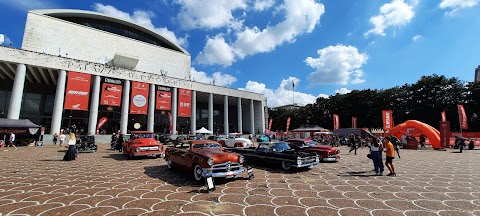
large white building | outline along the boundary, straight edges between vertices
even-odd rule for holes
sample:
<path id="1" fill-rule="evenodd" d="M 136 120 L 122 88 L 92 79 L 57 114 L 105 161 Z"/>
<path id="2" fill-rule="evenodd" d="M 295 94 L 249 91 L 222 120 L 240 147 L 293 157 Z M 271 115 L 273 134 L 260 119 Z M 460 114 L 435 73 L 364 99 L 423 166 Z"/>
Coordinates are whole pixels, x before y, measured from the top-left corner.
<path id="1" fill-rule="evenodd" d="M 263 95 L 229 88 L 196 82 L 190 80 L 191 56 L 186 50 L 155 32 L 125 20 L 94 12 L 77 10 L 54 9 L 56 10 L 33 10 L 28 13 L 21 50 L 0 46 L 0 110 L 3 118 L 15 119 L 26 118 L 47 128 L 47 133 L 57 133 L 63 128 L 67 128 L 72 125 L 84 129 L 84 133 L 95 134 L 100 119 L 108 119 L 102 128 L 109 133 L 119 130 L 123 133 L 133 130 L 155 130 L 156 132 L 187 133 L 203 126 L 211 130 L 224 133 L 237 131 L 247 133 L 263 133 L 265 129 L 266 99 Z"/>

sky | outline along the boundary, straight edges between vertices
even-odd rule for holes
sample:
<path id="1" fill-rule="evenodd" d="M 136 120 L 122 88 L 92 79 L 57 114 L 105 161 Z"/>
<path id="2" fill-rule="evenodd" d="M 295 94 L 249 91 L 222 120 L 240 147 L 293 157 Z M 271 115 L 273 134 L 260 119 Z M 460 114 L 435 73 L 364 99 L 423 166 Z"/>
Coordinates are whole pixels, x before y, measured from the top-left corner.
<path id="1" fill-rule="evenodd" d="M 475 68 L 480 64 L 480 0 L 324 0 L 145 0 L 141 1 L 87 0 L 78 1 L 44 0 L 0 0 L 0 43 L 21 48 L 27 12 L 32 9 L 61 8 L 88 10 L 115 16 L 154 30 L 187 50 L 191 56 L 191 80 L 264 94 L 267 98 L 267 106 L 272 107 L 295 103 L 304 104 L 314 103 L 316 98 L 348 93 L 353 90 L 374 89 L 385 89 L 409 83 L 415 83 L 421 76 L 435 74 L 458 78 L 463 81 L 473 81 Z"/>

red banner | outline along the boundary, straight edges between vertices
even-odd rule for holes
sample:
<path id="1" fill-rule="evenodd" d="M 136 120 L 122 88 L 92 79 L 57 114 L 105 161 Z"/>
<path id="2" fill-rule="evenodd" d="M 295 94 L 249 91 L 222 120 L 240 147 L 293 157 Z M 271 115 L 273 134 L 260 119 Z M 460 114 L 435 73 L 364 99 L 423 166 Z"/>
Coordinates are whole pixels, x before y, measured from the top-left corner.
<path id="1" fill-rule="evenodd" d="M 120 85 L 113 84 L 107 83 L 103 83 L 102 88 L 100 105 L 116 106 L 120 106 L 121 104 L 122 90 L 122 86 Z"/>
<path id="2" fill-rule="evenodd" d="M 383 129 L 385 130 L 389 130 L 393 128 L 394 127 L 393 122 L 392 110 L 384 110 L 382 111 L 383 121 Z"/>
<path id="3" fill-rule="evenodd" d="M 65 98 L 64 109 L 73 110 L 82 110 L 87 111 L 89 103 L 89 93 L 90 89 L 91 75 L 82 73 L 74 72 L 69 71 L 68 74 L 68 80 L 66 90 L 66 94 Z"/>
<path id="4" fill-rule="evenodd" d="M 335 114 L 333 116 L 333 120 L 334 128 L 333 128 L 334 130 L 339 129 L 340 129 L 339 115 Z"/>
<path id="5" fill-rule="evenodd" d="M 159 91 L 157 91 L 156 104 L 156 109 L 159 110 L 171 110 L 171 92 Z"/>
<path id="6" fill-rule="evenodd" d="M 441 113 L 441 118 L 444 123 L 446 120 L 446 112 L 444 111 L 442 112 Z"/>
<path id="7" fill-rule="evenodd" d="M 466 112 L 463 106 L 464 105 L 458 105 L 459 120 L 461 129 L 468 129 L 468 121 Z"/>
<path id="8" fill-rule="evenodd" d="M 288 134 L 290 123 L 291 118 L 289 117 L 288 116 L 286 128 L 286 131 Z"/>
<path id="9" fill-rule="evenodd" d="M 273 123 L 273 119 L 270 119 L 268 129 L 268 131 L 271 131 L 272 123 Z"/>
<path id="10" fill-rule="evenodd" d="M 440 144 L 441 148 L 450 148 L 449 143 L 451 135 L 450 128 L 450 122 L 448 121 L 441 121 L 440 124 Z"/>
<path id="11" fill-rule="evenodd" d="M 133 114 L 147 114 L 148 106 L 149 84 L 138 82 L 133 81 L 132 84 L 131 98 L 130 107 L 130 113 Z"/>
<path id="12" fill-rule="evenodd" d="M 191 90 L 185 89 L 179 89 L 178 106 L 178 116 L 181 117 L 190 117 L 191 115 Z"/>
<path id="13" fill-rule="evenodd" d="M 98 130 L 106 123 L 108 119 L 105 117 L 104 117 L 100 119 L 97 126 L 97 130 Z"/>
<path id="14" fill-rule="evenodd" d="M 352 128 L 357 128 L 357 117 L 352 117 Z"/>

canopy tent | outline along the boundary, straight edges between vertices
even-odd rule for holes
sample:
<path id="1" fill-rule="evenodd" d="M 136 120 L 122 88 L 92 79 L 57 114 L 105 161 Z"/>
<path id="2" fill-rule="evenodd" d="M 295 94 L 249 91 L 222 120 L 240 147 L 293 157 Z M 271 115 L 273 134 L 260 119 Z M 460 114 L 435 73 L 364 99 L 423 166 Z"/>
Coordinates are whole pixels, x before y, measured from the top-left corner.
<path id="1" fill-rule="evenodd" d="M 292 130 L 292 132 L 330 132 L 330 130 L 320 127 L 317 125 L 302 125 L 302 126 L 296 129 Z"/>
<path id="2" fill-rule="evenodd" d="M 30 120 L 26 119 L 17 119 L 19 120 L 14 119 L 10 119 L 0 118 L 0 128 L 39 128 L 41 127 L 31 122 Z"/>
<path id="3" fill-rule="evenodd" d="M 203 127 L 198 130 L 194 131 L 194 133 L 203 134 L 213 134 L 213 132 L 208 130 L 209 129 L 207 129 Z"/>

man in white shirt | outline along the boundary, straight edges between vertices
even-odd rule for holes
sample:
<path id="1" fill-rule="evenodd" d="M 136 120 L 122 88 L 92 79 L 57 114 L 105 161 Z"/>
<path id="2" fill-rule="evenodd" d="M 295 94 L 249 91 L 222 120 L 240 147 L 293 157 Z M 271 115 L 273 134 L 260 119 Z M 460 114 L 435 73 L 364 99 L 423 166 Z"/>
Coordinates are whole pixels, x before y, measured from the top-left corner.
<path id="1" fill-rule="evenodd" d="M 16 151 L 17 149 L 17 148 L 14 143 L 15 141 L 15 135 L 12 131 L 10 134 L 9 143 L 8 142 L 10 148 L 11 147 L 13 146 L 15 149 Z"/>
<path id="2" fill-rule="evenodd" d="M 64 133 L 61 133 L 59 137 L 60 141 L 60 145 L 58 146 L 62 146 L 63 142 L 64 144 L 65 138 L 66 137 Z"/>

